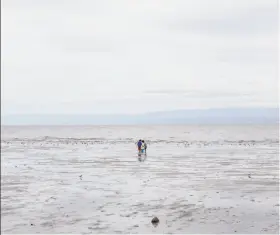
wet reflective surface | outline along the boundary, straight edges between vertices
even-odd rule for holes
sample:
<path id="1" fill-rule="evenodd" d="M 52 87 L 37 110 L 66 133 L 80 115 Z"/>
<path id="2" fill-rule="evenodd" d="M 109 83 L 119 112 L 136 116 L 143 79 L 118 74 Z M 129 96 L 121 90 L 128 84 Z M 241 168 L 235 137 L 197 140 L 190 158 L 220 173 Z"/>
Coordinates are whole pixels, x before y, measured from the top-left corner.
<path id="1" fill-rule="evenodd" d="M 1 150 L 1 201 L 2 211 L 1 232 L 6 233 L 177 233 L 279 233 L 279 175 L 278 126 L 155 126 L 151 127 L 139 126 L 103 127 L 2 127 Z M 140 138 L 145 139 L 148 145 L 147 155 L 138 156 L 135 142 Z M 156 227 L 150 222 L 156 216 L 160 220 Z"/>

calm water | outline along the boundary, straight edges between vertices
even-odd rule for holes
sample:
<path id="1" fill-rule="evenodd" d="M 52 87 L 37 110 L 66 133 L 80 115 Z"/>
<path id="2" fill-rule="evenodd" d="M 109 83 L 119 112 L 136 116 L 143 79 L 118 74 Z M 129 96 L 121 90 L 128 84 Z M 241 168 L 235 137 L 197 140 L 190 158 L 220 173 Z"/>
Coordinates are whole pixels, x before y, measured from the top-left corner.
<path id="1" fill-rule="evenodd" d="M 2 127 L 1 142 L 2 153 L 1 158 L 1 200 L 2 210 L 1 233 L 186 233 L 278 233 L 279 229 L 279 137 L 277 125 L 265 126 L 111 126 L 97 127 L 91 126 L 77 127 Z M 148 144 L 147 159 L 138 159 L 135 142 L 142 137 Z M 157 216 L 161 222 L 155 227 L 151 224 L 152 216 Z"/>

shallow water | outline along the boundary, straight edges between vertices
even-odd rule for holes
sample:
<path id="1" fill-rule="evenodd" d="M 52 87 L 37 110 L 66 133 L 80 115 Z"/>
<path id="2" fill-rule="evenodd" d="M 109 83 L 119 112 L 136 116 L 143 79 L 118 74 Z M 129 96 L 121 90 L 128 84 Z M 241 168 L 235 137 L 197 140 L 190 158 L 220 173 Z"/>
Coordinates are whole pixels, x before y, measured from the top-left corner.
<path id="1" fill-rule="evenodd" d="M 277 125 L 271 126 L 110 126 L 96 127 L 92 126 L 60 127 L 2 127 L 1 182 L 1 233 L 184 233 L 273 233 L 278 234 L 279 230 L 279 138 Z M 144 138 L 148 142 L 147 159 L 138 159 L 135 142 L 140 138 Z M 157 226 L 152 226 L 151 221 L 155 215 L 161 220 Z"/>

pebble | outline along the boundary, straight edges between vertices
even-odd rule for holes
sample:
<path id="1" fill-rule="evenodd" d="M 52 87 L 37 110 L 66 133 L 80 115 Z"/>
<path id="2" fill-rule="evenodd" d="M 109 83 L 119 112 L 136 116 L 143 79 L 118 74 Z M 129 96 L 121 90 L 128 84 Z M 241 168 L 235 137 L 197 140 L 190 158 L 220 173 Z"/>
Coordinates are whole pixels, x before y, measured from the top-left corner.
<path id="1" fill-rule="evenodd" d="M 159 219 L 156 217 L 154 217 L 151 222 L 154 224 L 155 223 L 159 223 Z"/>

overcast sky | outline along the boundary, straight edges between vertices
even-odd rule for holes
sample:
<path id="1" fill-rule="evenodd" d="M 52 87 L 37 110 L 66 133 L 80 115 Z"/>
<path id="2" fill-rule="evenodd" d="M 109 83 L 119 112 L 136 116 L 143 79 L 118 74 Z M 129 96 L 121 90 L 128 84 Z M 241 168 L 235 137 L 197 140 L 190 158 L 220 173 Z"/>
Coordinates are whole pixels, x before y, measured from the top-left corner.
<path id="1" fill-rule="evenodd" d="M 2 0 L 1 29 L 2 36 L 1 55 L 1 78 L 2 114 L 19 113 L 70 113 L 74 114 L 97 113 L 133 113 L 177 109 L 229 107 L 275 107 L 278 103 L 277 51 L 278 21 L 277 0 L 63 0 Z"/>

